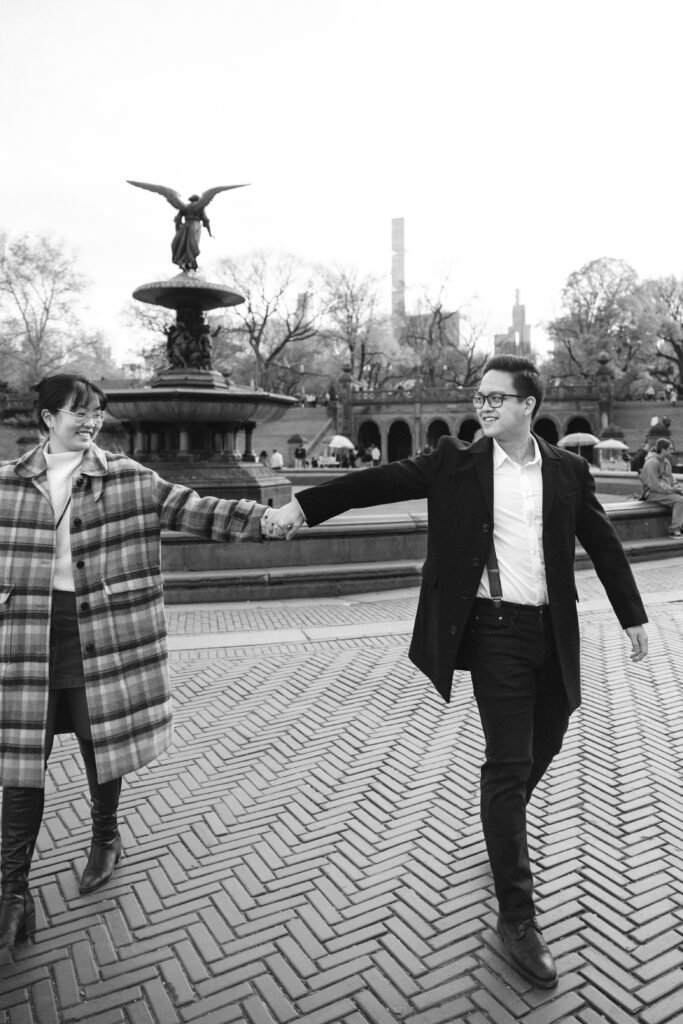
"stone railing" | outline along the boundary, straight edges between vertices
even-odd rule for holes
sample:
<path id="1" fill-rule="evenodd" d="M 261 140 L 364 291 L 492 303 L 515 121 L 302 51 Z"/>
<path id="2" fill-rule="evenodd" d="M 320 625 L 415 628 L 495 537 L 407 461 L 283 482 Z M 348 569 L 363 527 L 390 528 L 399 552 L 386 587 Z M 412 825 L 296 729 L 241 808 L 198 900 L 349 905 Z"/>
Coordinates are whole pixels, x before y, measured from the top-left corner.
<path id="1" fill-rule="evenodd" d="M 453 386 L 430 387 L 422 385 L 410 388 L 386 388 L 352 393 L 350 401 L 354 405 L 379 404 L 403 402 L 412 403 L 428 401 L 437 402 L 461 402 L 469 405 L 474 388 Z M 596 388 L 590 384 L 571 385 L 562 384 L 546 386 L 545 400 L 564 400 L 594 402 L 597 396 Z"/>

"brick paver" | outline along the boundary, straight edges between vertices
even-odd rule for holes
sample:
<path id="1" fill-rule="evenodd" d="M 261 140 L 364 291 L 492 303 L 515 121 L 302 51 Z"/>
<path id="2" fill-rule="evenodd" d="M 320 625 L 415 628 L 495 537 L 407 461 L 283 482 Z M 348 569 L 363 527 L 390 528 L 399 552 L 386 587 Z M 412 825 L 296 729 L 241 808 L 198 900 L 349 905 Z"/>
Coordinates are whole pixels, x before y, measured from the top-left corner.
<path id="1" fill-rule="evenodd" d="M 532 989 L 508 967 L 495 932 L 495 904 L 478 818 L 478 775 L 483 743 L 467 675 L 459 675 L 452 704 L 446 707 L 406 658 L 416 591 L 272 604 L 169 607 L 176 717 L 175 745 L 159 762 L 125 781 L 122 800 L 123 859 L 110 886 L 86 898 L 76 888 L 89 840 L 84 776 L 72 738 L 60 739 L 51 760 L 46 816 L 33 869 L 39 928 L 34 945 L 20 947 L 13 964 L 0 968 L 0 1024 L 226 1022 L 332 1024 L 445 1024 L 678 1022 L 683 1021 L 683 698 L 681 688 L 683 588 L 678 559 L 634 566 L 650 612 L 651 657 L 636 667 L 593 572 L 579 574 L 584 655 L 584 706 L 574 717 L 562 754 L 530 805 L 529 825 L 542 923 L 559 961 L 561 984 L 551 993 Z"/>

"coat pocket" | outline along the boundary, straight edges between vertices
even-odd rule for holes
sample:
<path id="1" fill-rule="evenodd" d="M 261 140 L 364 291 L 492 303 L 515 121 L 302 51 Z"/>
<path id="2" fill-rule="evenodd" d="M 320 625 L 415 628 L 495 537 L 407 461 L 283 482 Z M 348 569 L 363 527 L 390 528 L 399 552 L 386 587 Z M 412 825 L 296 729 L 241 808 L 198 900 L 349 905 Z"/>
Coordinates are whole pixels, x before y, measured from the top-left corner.
<path id="1" fill-rule="evenodd" d="M 103 581 L 103 590 L 108 604 L 111 627 L 120 654 L 137 650 L 146 645 L 157 643 L 167 635 L 163 605 L 163 582 L 159 566 L 151 566 L 144 569 L 109 577 Z"/>

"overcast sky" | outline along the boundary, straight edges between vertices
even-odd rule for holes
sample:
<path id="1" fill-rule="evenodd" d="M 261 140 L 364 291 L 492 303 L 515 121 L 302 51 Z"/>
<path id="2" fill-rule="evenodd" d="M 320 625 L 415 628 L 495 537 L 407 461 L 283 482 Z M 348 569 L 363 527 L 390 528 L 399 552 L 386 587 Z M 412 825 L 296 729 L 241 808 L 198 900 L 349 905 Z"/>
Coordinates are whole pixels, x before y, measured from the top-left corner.
<path id="1" fill-rule="evenodd" d="M 471 300 L 491 332 L 506 329 L 517 287 L 532 325 L 559 313 L 561 289 L 569 273 L 597 256 L 623 257 L 644 277 L 683 273 L 683 237 L 680 208 L 682 4 L 675 0 L 542 0 L 239 0 L 0 0 L 0 81 L 4 200 L 0 225 L 11 232 L 51 230 L 74 248 L 92 284 L 89 316 L 123 355 L 128 339 L 117 315 L 137 285 L 176 273 L 169 256 L 173 211 L 163 198 L 126 185 L 127 178 L 173 186 L 184 196 L 215 185 L 251 182 L 250 187 L 218 196 L 208 209 L 216 239 L 203 238 L 200 266 L 256 248 L 288 250 L 310 261 L 341 262 L 384 277 L 389 303 L 391 217 L 405 217 L 408 299 L 449 280 L 447 298 L 453 306 Z"/>

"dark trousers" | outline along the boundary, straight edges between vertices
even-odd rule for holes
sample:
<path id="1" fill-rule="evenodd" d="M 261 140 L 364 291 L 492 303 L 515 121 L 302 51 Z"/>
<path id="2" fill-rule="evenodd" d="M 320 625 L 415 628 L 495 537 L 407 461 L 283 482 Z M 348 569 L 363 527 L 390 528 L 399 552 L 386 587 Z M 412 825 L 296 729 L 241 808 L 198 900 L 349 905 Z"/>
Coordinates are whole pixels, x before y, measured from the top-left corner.
<path id="1" fill-rule="evenodd" d="M 502 920 L 519 921 L 534 916 L 533 885 L 527 842 L 526 805 L 535 787 L 560 749 L 569 719 L 569 709 L 547 608 L 542 608 L 504 603 L 496 610 L 490 602 L 477 600 L 470 620 L 471 674 L 486 744 L 485 761 L 481 771 L 481 819 Z"/>

